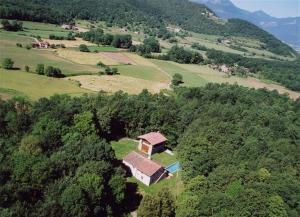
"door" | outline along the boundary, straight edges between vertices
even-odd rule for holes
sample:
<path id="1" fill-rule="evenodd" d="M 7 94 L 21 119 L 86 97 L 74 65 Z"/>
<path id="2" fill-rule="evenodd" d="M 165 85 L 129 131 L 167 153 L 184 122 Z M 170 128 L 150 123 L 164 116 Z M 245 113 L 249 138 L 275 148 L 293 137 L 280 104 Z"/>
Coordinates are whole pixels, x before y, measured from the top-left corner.
<path id="1" fill-rule="evenodd" d="M 142 152 L 147 153 L 148 155 L 149 147 L 146 145 L 142 144 L 142 149 L 141 147 Z"/>

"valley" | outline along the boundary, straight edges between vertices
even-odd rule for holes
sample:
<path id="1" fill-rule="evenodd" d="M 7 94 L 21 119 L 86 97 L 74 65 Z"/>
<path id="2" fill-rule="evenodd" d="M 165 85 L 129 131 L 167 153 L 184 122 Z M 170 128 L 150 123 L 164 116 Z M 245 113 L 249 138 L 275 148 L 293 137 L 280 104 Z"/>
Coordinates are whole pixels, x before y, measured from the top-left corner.
<path id="1" fill-rule="evenodd" d="M 75 88 L 77 94 L 89 92 L 94 93 L 101 90 L 106 92 L 111 93 L 121 90 L 126 92 L 135 94 L 139 93 L 144 89 L 148 89 L 150 92 L 157 93 L 161 90 L 170 89 L 169 85 L 174 74 L 179 72 L 183 77 L 183 86 L 190 87 L 201 87 L 209 83 L 224 83 L 237 84 L 256 89 L 261 88 L 265 88 L 271 90 L 276 90 L 282 94 L 286 93 L 293 99 L 299 98 L 300 94 L 286 89 L 277 84 L 270 84 L 256 78 L 249 77 L 243 78 L 236 76 L 230 76 L 218 71 L 202 65 L 187 65 L 175 63 L 170 61 L 154 60 L 148 59 L 125 50 L 103 45 L 98 46 L 90 42 L 77 38 L 74 40 L 52 40 L 48 39 L 49 35 L 53 34 L 61 36 L 67 36 L 68 31 L 57 25 L 24 21 L 24 32 L 11 32 L 1 31 L 0 48 L 3 52 L 1 56 L 1 60 L 6 57 L 12 58 L 15 62 L 15 66 L 20 69 L 16 74 L 36 80 L 31 87 L 38 90 L 41 86 L 36 86 L 35 84 L 44 82 L 45 78 L 34 73 L 35 68 L 37 64 L 53 65 L 60 68 L 67 77 L 62 81 L 57 81 L 57 83 L 65 83 L 71 86 L 75 84 L 69 81 L 75 81 L 81 85 Z M 191 33 L 187 38 L 176 37 L 177 45 L 193 50 L 191 47 L 193 43 L 198 43 L 210 49 L 216 49 L 235 54 L 241 54 L 242 52 L 232 49 L 229 45 L 223 44 L 218 42 L 218 36 L 213 36 L 202 34 Z M 232 40 L 248 49 L 247 55 L 257 58 L 279 58 L 286 59 L 286 57 L 280 57 L 269 52 L 258 50 L 259 42 L 254 40 L 250 41 L 243 38 L 233 38 Z M 17 77 L 14 84 L 13 76 L 1 80 L 1 95 L 6 98 L 19 94 L 20 89 L 22 89 Z M 43 40 L 52 44 L 64 44 L 66 48 L 46 49 L 27 49 L 24 47 L 33 41 L 33 36 L 40 36 Z M 105 22 L 94 23 L 78 20 L 77 24 L 84 31 L 88 31 L 91 25 L 102 27 L 106 33 L 113 33 L 124 34 L 124 28 L 115 28 L 105 27 Z M 108 66 L 116 67 L 120 76 L 107 77 L 98 75 L 99 71 L 103 70 L 96 65 L 99 61 Z M 70 93 L 67 91 L 62 91 L 54 85 L 49 93 L 41 92 L 37 95 L 26 91 L 22 94 L 32 99 L 36 99 L 40 97 L 50 96 L 50 93 Z M 131 32 L 125 32 L 133 35 L 133 44 L 140 44 L 144 39 L 144 34 Z M 163 53 L 172 47 L 172 43 L 164 40 L 159 40 L 162 47 Z M 92 52 L 85 53 L 78 50 L 79 45 L 86 44 Z M 25 66 L 29 66 L 31 73 L 29 74 L 23 71 Z M 1 74 L 6 76 L 10 73 L 2 70 Z M 20 42 L 23 46 L 22 48 L 15 46 Z M 8 94 L 8 90 L 12 90 L 16 91 Z M 204 56 L 206 52 L 200 51 Z M 61 80 L 53 78 L 54 81 Z M 10 82 L 5 81 L 10 78 Z M 289 57 L 287 60 L 292 61 Z"/>

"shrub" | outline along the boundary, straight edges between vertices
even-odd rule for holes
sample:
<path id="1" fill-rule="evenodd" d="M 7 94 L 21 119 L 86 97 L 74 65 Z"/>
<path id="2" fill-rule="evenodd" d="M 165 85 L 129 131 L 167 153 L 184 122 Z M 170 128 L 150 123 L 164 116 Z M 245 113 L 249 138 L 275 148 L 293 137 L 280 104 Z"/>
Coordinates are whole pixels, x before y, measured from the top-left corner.
<path id="1" fill-rule="evenodd" d="M 26 72 L 29 72 L 30 71 L 30 67 L 26 65 L 24 69 L 25 69 Z"/>
<path id="2" fill-rule="evenodd" d="M 38 64 L 36 68 L 36 73 L 40 75 L 44 75 L 45 73 L 45 69 L 44 64 Z"/>
<path id="3" fill-rule="evenodd" d="M 182 82 L 183 84 L 183 78 L 181 74 L 177 73 L 173 75 L 172 81 L 172 85 L 177 86 L 179 86 Z"/>
<path id="4" fill-rule="evenodd" d="M 10 58 L 5 58 L 6 59 L 3 59 L 2 63 L 2 67 L 5 69 L 9 69 L 7 70 L 12 69 L 13 69 L 14 61 Z"/>
<path id="5" fill-rule="evenodd" d="M 88 47 L 84 44 L 82 44 L 79 46 L 79 50 L 82 52 L 89 52 L 89 51 Z"/>
<path id="6" fill-rule="evenodd" d="M 21 43 L 16 43 L 16 46 L 22 48 L 23 47 Z"/>
<path id="7" fill-rule="evenodd" d="M 97 63 L 97 66 L 102 67 L 106 67 L 106 65 L 100 61 Z"/>
<path id="8" fill-rule="evenodd" d="M 29 44 L 27 44 L 26 47 L 27 50 L 29 50 L 33 47 Z"/>

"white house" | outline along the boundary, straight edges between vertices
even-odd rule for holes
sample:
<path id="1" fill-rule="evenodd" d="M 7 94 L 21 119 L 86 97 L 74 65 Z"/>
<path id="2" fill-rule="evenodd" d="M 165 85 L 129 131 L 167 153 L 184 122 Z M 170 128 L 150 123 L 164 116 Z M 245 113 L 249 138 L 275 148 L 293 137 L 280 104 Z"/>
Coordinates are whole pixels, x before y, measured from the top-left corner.
<path id="1" fill-rule="evenodd" d="M 138 149 L 142 152 L 146 154 L 147 154 L 150 158 L 152 154 L 163 151 L 165 147 L 164 148 L 164 144 L 167 140 L 165 136 L 159 132 L 152 132 L 147 134 L 139 136 L 138 139 L 140 139 L 139 142 Z"/>
<path id="2" fill-rule="evenodd" d="M 133 151 L 123 158 L 123 162 L 130 170 L 133 176 L 137 179 L 143 183 L 148 186 L 153 183 L 157 182 L 166 176 L 167 174 L 163 167 L 157 163 L 134 151 Z"/>

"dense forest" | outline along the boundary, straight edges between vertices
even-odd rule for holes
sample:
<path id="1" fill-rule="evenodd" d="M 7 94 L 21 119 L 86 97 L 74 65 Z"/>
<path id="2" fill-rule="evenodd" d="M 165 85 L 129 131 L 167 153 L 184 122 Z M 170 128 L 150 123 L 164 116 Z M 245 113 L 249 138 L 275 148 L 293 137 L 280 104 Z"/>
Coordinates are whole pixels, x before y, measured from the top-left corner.
<path id="1" fill-rule="evenodd" d="M 36 102 L 30 102 L 23 98 L 16 98 L 6 101 L 0 101 L 0 216 L 32 217 L 51 216 L 126 216 L 133 206 L 132 202 L 140 200 L 132 196 L 133 187 L 126 183 L 125 174 L 110 145 L 110 141 L 126 136 L 134 138 L 143 133 L 156 130 L 163 132 L 169 138 L 168 147 L 177 151 L 183 169 L 181 174 L 186 189 L 174 200 L 166 201 L 161 205 L 175 203 L 177 216 L 188 216 L 192 217 L 205 216 L 217 217 L 224 216 L 296 217 L 300 215 L 300 157 L 300 100 L 292 101 L 286 96 L 280 96 L 276 91 L 255 90 L 233 85 L 210 84 L 202 88 L 176 88 L 175 93 L 170 96 L 159 94 L 153 95 L 146 91 L 138 95 L 130 95 L 120 92 L 110 95 L 100 93 L 95 96 L 70 97 L 65 95 L 56 95 L 48 99 L 44 97 Z M 142 206 L 141 213 L 146 213 L 150 206 Z M 168 216 L 174 216 L 174 211 L 169 209 Z M 146 199 L 154 202 L 156 197 Z"/>
<path id="2" fill-rule="evenodd" d="M 207 34 L 226 36 L 243 36 L 257 39 L 264 43 L 266 49 L 277 54 L 288 56 L 296 52 L 291 48 L 273 36 L 250 23 L 242 20 L 232 19 L 225 23 L 218 22 L 207 15 L 209 13 L 213 13 L 206 6 L 190 2 L 187 0 L 113 0 L 108 1 L 104 0 L 91 0 L 87 1 L 69 0 L 28 0 L 24 1 L 18 0 L 2 0 L 0 3 L 0 18 L 17 19 L 55 23 L 59 24 L 71 21 L 75 18 L 91 20 L 98 20 L 105 21 L 110 25 L 116 25 L 123 27 L 128 25 L 141 26 L 145 32 L 156 32 L 157 37 L 162 32 L 167 35 L 166 25 L 171 24 L 177 25 L 186 30 Z"/>

